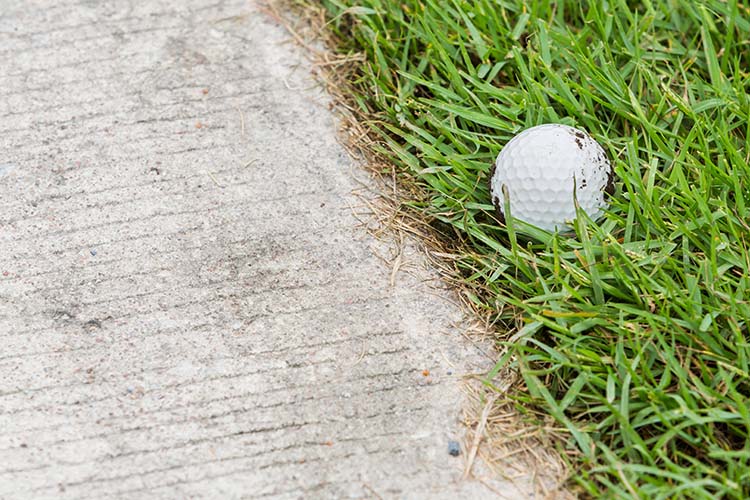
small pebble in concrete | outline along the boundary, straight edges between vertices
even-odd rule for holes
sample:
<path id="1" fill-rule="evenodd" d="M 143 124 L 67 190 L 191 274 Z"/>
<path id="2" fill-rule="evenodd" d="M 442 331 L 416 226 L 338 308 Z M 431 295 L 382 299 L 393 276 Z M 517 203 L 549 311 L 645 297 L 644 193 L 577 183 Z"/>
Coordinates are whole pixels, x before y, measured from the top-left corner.
<path id="1" fill-rule="evenodd" d="M 8 174 L 16 168 L 16 165 L 11 163 L 0 163 L 0 177 L 2 177 Z"/>
<path id="2" fill-rule="evenodd" d="M 455 456 L 459 456 L 460 452 L 460 446 L 458 442 L 456 441 L 449 441 L 448 444 L 448 453 L 452 456 L 457 457 Z"/>

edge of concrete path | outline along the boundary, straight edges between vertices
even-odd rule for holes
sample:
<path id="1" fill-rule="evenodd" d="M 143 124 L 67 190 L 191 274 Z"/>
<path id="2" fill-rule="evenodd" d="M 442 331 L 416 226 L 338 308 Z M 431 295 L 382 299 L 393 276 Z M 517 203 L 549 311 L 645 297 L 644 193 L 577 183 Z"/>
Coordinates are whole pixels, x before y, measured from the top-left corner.
<path id="1" fill-rule="evenodd" d="M 351 157 L 354 164 L 370 182 L 361 181 L 361 192 L 354 193 L 363 204 L 351 208 L 368 234 L 393 248 L 390 256 L 378 256 L 392 272 L 392 281 L 399 272 L 411 273 L 401 258 L 405 240 L 421 254 L 424 266 L 430 269 L 438 296 L 444 300 L 446 287 L 453 303 L 464 313 L 464 319 L 457 329 L 493 362 L 500 356 L 494 346 L 497 330 L 487 314 L 482 314 L 461 291 L 460 277 L 451 263 L 451 256 L 428 222 L 413 211 L 403 210 L 403 202 L 413 199 L 415 195 L 396 180 L 395 167 L 372 150 L 372 133 L 364 127 L 349 106 L 345 81 L 336 70 L 341 64 L 361 62 L 358 58 L 345 59 L 334 54 L 325 35 L 322 10 L 290 4 L 289 0 L 267 0 L 261 10 L 289 33 L 291 42 L 301 47 L 313 66 L 313 77 L 331 98 L 330 106 L 338 126 L 338 140 Z M 567 499 L 576 497 L 566 486 L 570 471 L 557 450 L 560 440 L 555 433 L 551 421 L 542 426 L 525 421 L 510 400 L 502 400 L 502 395 L 518 383 L 519 374 L 509 370 L 501 370 L 492 381 L 497 391 L 492 390 L 482 383 L 485 373 L 465 374 L 462 390 L 466 395 L 461 411 L 464 434 L 464 478 L 472 478 L 484 484 L 489 490 L 501 495 L 492 485 L 499 480 L 531 484 L 535 494 L 543 498 Z"/>

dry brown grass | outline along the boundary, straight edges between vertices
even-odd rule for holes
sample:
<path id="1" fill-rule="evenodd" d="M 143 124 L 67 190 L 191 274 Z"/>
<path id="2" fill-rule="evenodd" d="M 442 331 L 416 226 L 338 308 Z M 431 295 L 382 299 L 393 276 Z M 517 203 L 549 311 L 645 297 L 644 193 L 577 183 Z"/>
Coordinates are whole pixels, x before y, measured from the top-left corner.
<path id="1" fill-rule="evenodd" d="M 370 127 L 378 118 L 362 113 L 354 104 L 352 82 L 359 74 L 359 65 L 365 61 L 364 54 L 337 55 L 334 50 L 338 40 L 326 29 L 326 16 L 322 7 L 308 3 L 293 3 L 289 0 L 272 0 L 264 5 L 263 11 L 285 27 L 296 43 L 306 49 L 312 61 L 314 74 L 332 98 L 333 109 L 339 116 L 341 142 L 351 155 L 365 167 L 380 188 L 375 199 L 368 195 L 360 197 L 366 217 L 361 222 L 374 237 L 392 242 L 400 249 L 405 234 L 416 240 L 443 281 L 449 284 L 469 317 L 474 318 L 466 328 L 469 337 L 479 342 L 508 337 L 493 321 L 498 312 L 479 308 L 470 297 L 483 292 L 464 280 L 456 264 L 461 255 L 472 250 L 458 241 L 457 235 L 446 235 L 437 230 L 430 219 L 407 206 L 405 202 L 419 200 L 422 194 L 414 179 L 379 154 L 376 149 L 385 145 Z M 481 382 L 482 376 L 467 376 L 465 386 L 468 402 L 463 412 L 463 423 L 467 430 L 467 441 L 464 445 L 466 461 L 464 475 L 480 481 L 492 489 L 492 477 L 487 477 L 486 472 L 509 481 L 531 482 L 541 498 L 566 499 L 575 496 L 564 487 L 570 472 L 557 451 L 562 431 L 554 426 L 550 417 L 537 415 L 532 419 L 524 419 L 508 396 L 509 391 L 520 388 L 521 381 L 517 373 L 505 369 L 491 381 L 492 388 Z M 397 250 L 387 259 L 395 274 L 400 264 L 400 254 Z"/>

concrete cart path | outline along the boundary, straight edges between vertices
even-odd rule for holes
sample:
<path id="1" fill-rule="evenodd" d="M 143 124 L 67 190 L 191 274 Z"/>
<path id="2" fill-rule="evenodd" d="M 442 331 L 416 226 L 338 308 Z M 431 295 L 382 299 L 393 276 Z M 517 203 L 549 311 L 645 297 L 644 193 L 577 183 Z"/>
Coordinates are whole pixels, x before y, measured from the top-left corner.
<path id="1" fill-rule="evenodd" d="M 246 1 L 178 0 L 145 2 L 68 0 L 0 0 L 0 498 L 335 498 L 482 498 L 496 495 L 478 482 L 459 481 L 464 460 L 448 455 L 448 440 L 462 438 L 460 374 L 487 367 L 488 360 L 460 336 L 461 311 L 424 281 L 433 278 L 410 246 L 404 257 L 413 272 L 397 274 L 391 287 L 391 271 L 375 254 L 390 250 L 360 229 L 351 209 L 361 173 L 336 141 L 336 123 L 310 75 L 310 67 L 282 29 Z M 509 499 L 522 495 L 512 484 L 499 484 Z"/>

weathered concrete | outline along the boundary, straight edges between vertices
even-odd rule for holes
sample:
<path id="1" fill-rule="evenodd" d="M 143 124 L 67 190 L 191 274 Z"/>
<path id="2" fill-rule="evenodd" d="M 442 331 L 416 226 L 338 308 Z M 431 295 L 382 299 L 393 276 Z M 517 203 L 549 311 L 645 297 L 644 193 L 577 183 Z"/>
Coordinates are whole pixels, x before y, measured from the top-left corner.
<path id="1" fill-rule="evenodd" d="M 486 497 L 494 494 L 477 482 L 459 481 L 463 461 L 446 453 L 449 439 L 460 439 L 460 376 L 487 361 L 463 339 L 454 325 L 462 313 L 423 281 L 433 277 L 410 246 L 405 251 L 414 273 L 399 273 L 392 288 L 389 269 L 371 252 L 387 250 L 358 227 L 352 212 L 355 167 L 335 139 L 335 124 L 301 54 L 287 42 L 285 33 L 247 1 L 174 0 L 157 2 L 0 0 L 0 497 L 7 498 L 370 497 Z M 510 485 L 500 485 L 511 499 L 521 494 Z"/>

